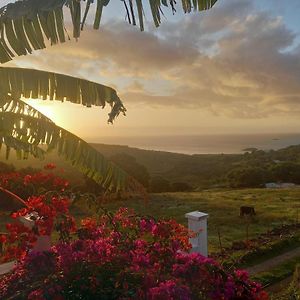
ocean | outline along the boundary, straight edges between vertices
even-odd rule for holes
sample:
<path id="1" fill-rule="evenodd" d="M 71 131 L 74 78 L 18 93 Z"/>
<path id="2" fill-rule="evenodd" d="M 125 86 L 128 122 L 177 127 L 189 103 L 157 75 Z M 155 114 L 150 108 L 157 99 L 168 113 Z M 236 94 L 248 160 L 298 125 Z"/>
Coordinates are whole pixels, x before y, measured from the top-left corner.
<path id="1" fill-rule="evenodd" d="M 97 142 L 106 144 L 125 145 L 142 149 L 173 152 L 177 153 L 192 154 L 218 154 L 222 153 L 227 154 L 232 154 L 243 153 L 243 149 L 252 147 L 264 150 L 275 150 L 292 145 L 296 145 L 300 144 L 300 134 L 284 134 L 233 134 L 211 135 L 202 135 L 152 136 L 105 137 L 98 141 Z"/>

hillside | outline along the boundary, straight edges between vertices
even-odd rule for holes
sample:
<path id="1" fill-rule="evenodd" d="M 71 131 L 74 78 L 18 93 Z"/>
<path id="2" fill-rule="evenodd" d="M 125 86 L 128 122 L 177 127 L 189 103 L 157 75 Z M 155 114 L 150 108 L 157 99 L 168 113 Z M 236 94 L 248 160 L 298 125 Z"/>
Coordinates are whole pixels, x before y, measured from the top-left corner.
<path id="1" fill-rule="evenodd" d="M 296 146 L 292 146 L 275 151 L 264 151 L 253 148 L 243 154 L 209 154 L 189 155 L 158 151 L 151 151 L 132 148 L 125 146 L 115 146 L 99 144 L 92 144 L 96 149 L 108 157 L 113 157 L 119 154 L 125 154 L 134 157 L 137 163 L 145 166 L 151 177 L 161 177 L 171 182 L 182 182 L 190 184 L 194 188 L 221 187 L 227 186 L 234 187 L 259 187 L 263 185 L 267 182 L 292 182 L 296 184 L 300 184 L 300 145 Z"/>
<path id="2" fill-rule="evenodd" d="M 91 145 L 105 156 L 121 166 L 129 173 L 141 181 L 147 186 L 156 185 L 152 189 L 152 191 L 168 191 L 176 189 L 170 185 L 175 184 L 186 184 L 186 191 L 189 187 L 192 189 L 218 187 L 259 187 L 268 182 L 292 182 L 296 184 L 300 184 L 300 145 L 287 147 L 276 151 L 272 150 L 267 152 L 261 150 L 253 149 L 249 152 L 242 154 L 210 154 L 188 155 L 168 152 L 144 150 L 126 146 L 97 144 Z M 65 162 L 54 153 L 50 153 L 45 160 L 39 160 L 32 158 L 25 161 L 21 161 L 12 156 L 8 163 L 12 163 L 18 168 L 30 167 L 35 168 L 41 168 L 48 162 L 53 162 L 60 168 L 65 170 L 65 176 L 75 183 L 82 181 L 82 175 L 70 165 Z M 5 161 L 3 150 L 1 156 L 1 161 Z M 156 190 L 157 185 L 163 185 L 164 189 L 159 188 Z"/>

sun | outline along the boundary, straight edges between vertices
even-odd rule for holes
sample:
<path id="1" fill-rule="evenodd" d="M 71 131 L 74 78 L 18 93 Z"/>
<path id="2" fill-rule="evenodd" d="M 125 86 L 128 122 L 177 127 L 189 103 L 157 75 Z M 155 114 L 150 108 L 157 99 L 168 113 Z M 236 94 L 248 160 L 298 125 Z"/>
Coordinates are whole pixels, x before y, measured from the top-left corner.
<path id="1" fill-rule="evenodd" d="M 59 121 L 59 114 L 55 108 L 55 103 L 54 103 L 51 101 L 47 101 L 36 99 L 24 99 L 24 101 L 39 111 L 50 119 L 55 122 Z"/>

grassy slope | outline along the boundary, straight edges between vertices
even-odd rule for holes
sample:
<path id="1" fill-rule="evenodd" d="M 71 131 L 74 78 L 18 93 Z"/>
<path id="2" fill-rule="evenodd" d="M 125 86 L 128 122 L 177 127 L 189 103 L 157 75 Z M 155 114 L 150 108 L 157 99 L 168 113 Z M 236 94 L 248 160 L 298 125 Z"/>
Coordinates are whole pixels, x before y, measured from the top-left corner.
<path id="1" fill-rule="evenodd" d="M 239 218 L 239 207 L 242 205 L 251 205 L 255 206 L 257 214 L 250 226 L 249 231 L 250 237 L 266 231 L 273 227 L 281 224 L 295 221 L 297 212 L 294 206 L 300 204 L 300 190 L 280 190 L 247 189 L 243 190 L 213 190 L 191 193 L 173 193 L 152 195 L 149 204 L 145 207 L 143 203 L 136 201 L 124 203 L 116 203 L 109 206 L 113 208 L 121 206 L 132 206 L 142 213 L 149 214 L 159 217 L 173 217 L 182 223 L 187 224 L 183 214 L 195 210 L 207 212 L 210 214 L 209 223 L 209 240 L 211 250 L 216 250 L 218 246 L 217 228 L 220 228 L 223 246 L 229 246 L 232 241 L 244 239 L 246 235 L 246 227 L 245 220 Z M 98 144 L 92 145 L 106 156 L 111 156 L 117 153 L 126 153 L 135 157 L 138 162 L 146 166 L 151 174 L 154 175 L 159 172 L 167 174 L 179 161 L 179 170 L 175 171 L 182 176 L 184 176 L 181 171 L 184 166 L 189 170 L 198 162 L 203 172 L 207 169 L 214 173 L 217 169 L 220 174 L 224 174 L 227 164 L 235 164 L 240 158 L 240 156 L 230 155 L 202 155 L 190 156 L 182 154 L 154 151 L 141 150 L 124 146 L 113 146 Z M 9 160 L 19 168 L 28 166 L 41 168 L 46 162 L 53 162 L 66 170 L 66 176 L 69 180 L 71 176 L 73 182 L 82 179 L 81 174 L 60 159 L 54 153 L 49 155 L 45 161 L 40 161 L 35 159 L 31 159 L 27 161 L 21 161 Z M 282 159 L 286 158 L 287 149 L 272 154 L 275 158 Z M 295 147 L 288 151 L 294 159 L 296 153 L 300 152 L 299 148 Z M 3 151 L 0 156 L 0 160 L 4 160 Z M 199 176 L 198 170 L 192 176 Z M 283 157 L 280 157 L 282 151 L 284 153 Z"/>
<path id="2" fill-rule="evenodd" d="M 271 229 L 275 226 L 292 223 L 296 221 L 297 215 L 297 210 L 295 206 L 300 205 L 300 189 L 280 190 L 254 189 L 245 189 L 243 190 L 209 190 L 201 192 L 187 193 L 173 193 L 155 194 L 151 195 L 150 200 L 147 204 L 142 201 L 135 200 L 124 202 L 116 202 L 106 205 L 109 209 L 114 210 L 123 206 L 131 207 L 141 214 L 152 215 L 156 217 L 173 218 L 183 224 L 188 225 L 184 215 L 185 213 L 197 210 L 209 213 L 209 243 L 210 251 L 218 251 L 218 241 L 217 228 L 219 228 L 221 233 L 223 246 L 229 246 L 234 240 L 241 240 L 246 238 L 246 220 L 239 217 L 239 207 L 243 205 L 251 205 L 255 207 L 257 215 L 252 221 L 249 228 L 249 238 L 254 237 Z"/>

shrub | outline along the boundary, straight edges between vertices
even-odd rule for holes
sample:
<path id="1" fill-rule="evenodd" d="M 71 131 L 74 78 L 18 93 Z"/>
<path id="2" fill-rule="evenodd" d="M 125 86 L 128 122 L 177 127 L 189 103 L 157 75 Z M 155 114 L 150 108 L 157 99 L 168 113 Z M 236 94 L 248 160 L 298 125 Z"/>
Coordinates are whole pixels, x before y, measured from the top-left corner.
<path id="1" fill-rule="evenodd" d="M 187 254 L 189 247 L 187 229 L 173 221 L 156 220 L 149 218 L 140 217 L 126 209 L 120 209 L 116 214 L 103 214 L 98 220 L 92 219 L 84 219 L 75 239 L 69 242 L 60 242 L 52 247 L 51 251 L 42 253 L 30 252 L 21 259 L 13 272 L 2 278 L 0 282 L 0 298 L 23 299 L 127 299 L 228 299 L 268 299 L 267 295 L 258 284 L 250 281 L 245 271 L 236 271 L 228 274 L 213 260 L 197 254 Z"/>
<path id="2" fill-rule="evenodd" d="M 227 178 L 229 183 L 231 187 L 259 187 L 263 185 L 266 181 L 267 176 L 267 171 L 259 167 L 255 167 L 249 166 L 251 167 L 239 167 L 234 169 L 227 174 Z"/>
<path id="3" fill-rule="evenodd" d="M 18 257 L 18 262 L 13 271 L 0 279 L 0 299 L 34 299 L 38 300 L 55 299 L 111 299 L 188 300 L 192 299 L 233 300 L 263 300 L 268 299 L 268 295 L 262 290 L 260 285 L 250 280 L 244 271 L 227 272 L 218 263 L 213 260 L 194 253 L 189 255 L 189 232 L 185 227 L 172 220 L 156 220 L 151 217 L 138 216 L 132 211 L 122 207 L 114 214 L 105 211 L 95 219 L 89 218 L 82 220 L 79 228 L 75 231 L 73 219 L 68 212 L 69 201 L 66 197 L 57 195 L 49 197 L 43 195 L 33 196 L 26 201 L 27 207 L 14 213 L 14 217 L 23 216 L 31 212 L 38 212 L 38 218 L 34 227 L 30 229 L 20 225 L 12 224 L 8 226 L 10 233 L 6 239 L 1 237 L 8 251 Z M 35 252 L 30 249 L 38 235 L 48 234 L 54 229 L 58 229 L 62 238 L 48 252 Z"/>

